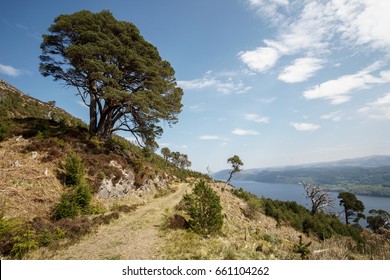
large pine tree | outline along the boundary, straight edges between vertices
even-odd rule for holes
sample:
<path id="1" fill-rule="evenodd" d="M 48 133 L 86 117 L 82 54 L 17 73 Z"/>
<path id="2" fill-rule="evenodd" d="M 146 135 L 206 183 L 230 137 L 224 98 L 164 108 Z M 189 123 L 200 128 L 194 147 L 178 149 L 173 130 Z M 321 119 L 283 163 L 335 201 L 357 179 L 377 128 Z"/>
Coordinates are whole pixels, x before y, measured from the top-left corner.
<path id="1" fill-rule="evenodd" d="M 50 34 L 43 36 L 40 70 L 43 76 L 51 76 L 56 80 L 63 80 L 66 85 L 76 87 L 82 100 L 89 108 L 90 121 L 89 128 L 91 133 L 107 138 L 111 137 L 112 133 L 119 130 L 128 131 L 148 146 L 156 146 L 155 138 L 161 135 L 163 131 L 158 124 L 161 120 L 166 121 L 170 124 L 176 123 L 182 107 L 181 100 L 183 92 L 181 88 L 177 88 L 174 76 L 174 70 L 169 63 L 161 58 L 156 48 L 142 37 L 136 26 L 131 23 L 116 20 L 110 12 L 105 10 L 99 13 L 94 13 L 85 10 L 69 15 L 59 15 L 49 29 Z"/>

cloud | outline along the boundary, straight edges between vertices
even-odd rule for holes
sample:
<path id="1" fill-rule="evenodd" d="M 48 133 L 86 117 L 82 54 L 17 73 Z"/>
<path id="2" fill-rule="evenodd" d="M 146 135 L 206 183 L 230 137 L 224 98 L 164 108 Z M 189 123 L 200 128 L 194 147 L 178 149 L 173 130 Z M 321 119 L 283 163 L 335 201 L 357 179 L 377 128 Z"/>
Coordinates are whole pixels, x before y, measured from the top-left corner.
<path id="1" fill-rule="evenodd" d="M 383 120 L 390 120 L 390 93 L 388 93 L 383 96 L 372 102 L 367 103 L 366 106 L 358 110 L 358 112 L 368 116 L 368 117 L 372 119 Z"/>
<path id="2" fill-rule="evenodd" d="M 274 36 L 263 40 L 261 45 L 254 50 L 239 53 L 241 60 L 251 69 L 258 72 L 264 72 L 270 70 L 282 56 L 290 56 L 298 54 L 308 57 L 324 58 L 343 50 L 348 50 L 350 54 L 371 53 L 379 50 L 390 54 L 390 25 L 388 21 L 388 12 L 390 8 L 390 1 L 360 0 L 327 0 L 323 1 L 279 0 L 248 0 L 249 6 L 264 19 L 268 19 L 275 29 Z M 292 76 L 295 61 L 292 65 L 286 67 L 280 75 L 280 80 L 293 81 L 305 79 L 305 73 L 298 77 Z M 306 70 L 309 76 L 317 71 Z"/>
<path id="3" fill-rule="evenodd" d="M 381 71 L 377 77 L 370 74 L 381 67 L 381 62 L 375 62 L 366 68 L 354 74 L 350 75 L 345 75 L 333 80 L 330 80 L 315 86 L 310 89 L 305 91 L 302 95 L 307 99 L 324 99 L 329 100 L 333 104 L 339 104 L 344 103 L 350 100 L 351 98 L 350 94 L 353 92 L 358 90 L 370 88 L 376 85 L 390 82 L 390 71 Z"/>
<path id="4" fill-rule="evenodd" d="M 279 22 L 283 21 L 285 18 L 283 14 L 278 11 L 281 8 L 286 7 L 290 4 L 288 0 L 248 0 L 249 4 L 252 9 L 256 10 L 257 13 L 262 16 L 267 17 L 274 23 L 276 24 Z"/>
<path id="5" fill-rule="evenodd" d="M 246 120 L 253 121 L 256 123 L 261 124 L 265 124 L 269 123 L 269 119 L 268 117 L 260 116 L 256 114 L 246 114 L 245 117 Z"/>
<path id="6" fill-rule="evenodd" d="M 305 81 L 311 77 L 319 70 L 323 67 L 323 61 L 322 59 L 306 57 L 307 58 L 301 58 L 297 59 L 290 65 L 284 68 L 284 69 L 278 78 L 283 81 L 287 83 L 296 83 Z"/>
<path id="7" fill-rule="evenodd" d="M 374 49 L 380 49 L 389 52 L 390 50 L 390 26 L 388 23 L 388 12 L 390 9 L 390 1 L 385 1 L 366 0 L 362 1 L 348 1 L 346 6 L 342 1 L 333 1 L 334 8 L 339 19 L 342 23 L 340 26 L 338 31 L 342 33 L 344 39 L 346 39 L 353 43 L 360 45 L 366 45 Z"/>
<path id="8" fill-rule="evenodd" d="M 231 77 L 226 78 L 225 75 L 227 73 L 223 73 L 222 77 L 217 77 L 220 76 L 215 74 L 211 71 L 208 71 L 202 78 L 198 79 L 191 80 L 185 81 L 177 81 L 177 85 L 187 90 L 199 90 L 207 88 L 214 88 L 218 92 L 224 94 L 236 93 L 237 94 L 245 93 L 251 89 L 251 87 L 245 85 L 243 81 L 240 80 L 236 81 Z"/>
<path id="9" fill-rule="evenodd" d="M 330 113 L 326 114 L 325 114 L 321 116 L 321 119 L 330 120 L 335 121 L 333 122 L 337 122 L 341 120 L 342 120 L 343 116 L 344 115 L 340 112 L 342 111 L 337 111 L 333 112 Z"/>
<path id="10" fill-rule="evenodd" d="M 303 123 L 291 122 L 290 125 L 294 127 L 297 131 L 314 131 L 319 129 L 320 127 L 319 125 L 308 123 Z"/>
<path id="11" fill-rule="evenodd" d="M 198 138 L 201 140 L 208 141 L 213 140 L 217 140 L 226 141 L 229 139 L 225 138 L 219 136 L 213 135 L 203 135 Z"/>
<path id="12" fill-rule="evenodd" d="M 279 53 L 275 48 L 265 47 L 260 47 L 255 50 L 251 51 L 247 51 L 239 52 L 238 55 L 240 57 L 241 61 L 245 63 L 251 70 L 259 72 L 264 72 L 273 67 L 279 58 L 280 57 Z"/>
<path id="13" fill-rule="evenodd" d="M 258 132 L 254 130 L 245 130 L 237 128 L 233 130 L 232 133 L 236 135 L 242 136 L 249 135 L 259 135 L 259 132 Z"/>
<path id="14" fill-rule="evenodd" d="M 7 65 L 0 64 L 0 73 L 10 76 L 14 77 L 18 77 L 18 76 L 22 75 L 22 71 L 11 66 Z"/>

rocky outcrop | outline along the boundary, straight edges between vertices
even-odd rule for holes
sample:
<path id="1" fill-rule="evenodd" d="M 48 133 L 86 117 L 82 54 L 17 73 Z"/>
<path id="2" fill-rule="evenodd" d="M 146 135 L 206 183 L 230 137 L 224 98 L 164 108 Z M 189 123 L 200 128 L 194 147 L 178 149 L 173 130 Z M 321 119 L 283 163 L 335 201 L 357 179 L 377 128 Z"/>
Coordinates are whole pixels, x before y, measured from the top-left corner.
<path id="1" fill-rule="evenodd" d="M 153 177 L 149 176 L 145 179 L 143 184 L 136 183 L 136 177 L 133 170 L 128 169 L 124 169 L 116 160 L 112 160 L 109 165 L 119 170 L 120 176 L 118 179 L 115 175 L 110 176 L 110 178 L 105 178 L 103 179 L 99 188 L 98 195 L 101 198 L 107 199 L 110 198 L 121 198 L 128 197 L 133 195 L 137 195 L 143 192 L 149 192 L 158 189 L 163 189 L 168 187 L 169 181 L 168 175 L 164 173 L 160 173 Z"/>

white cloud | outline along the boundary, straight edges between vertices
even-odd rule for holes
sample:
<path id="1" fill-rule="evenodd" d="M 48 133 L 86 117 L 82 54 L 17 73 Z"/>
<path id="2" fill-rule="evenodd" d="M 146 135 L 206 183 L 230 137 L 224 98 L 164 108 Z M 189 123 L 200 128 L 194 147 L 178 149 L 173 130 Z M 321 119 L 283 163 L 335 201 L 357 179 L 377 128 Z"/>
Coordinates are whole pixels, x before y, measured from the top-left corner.
<path id="1" fill-rule="evenodd" d="M 335 121 L 333 122 L 338 122 L 338 121 L 342 120 L 343 116 L 342 112 L 340 111 L 336 111 L 334 112 L 330 112 L 332 113 L 325 114 L 321 116 L 321 119 L 330 120 Z"/>
<path id="2" fill-rule="evenodd" d="M 252 9 L 256 10 L 256 12 L 262 16 L 267 17 L 273 22 L 276 24 L 282 21 L 285 17 L 278 10 L 281 8 L 286 7 L 290 4 L 288 0 L 249 0 L 249 4 Z"/>
<path id="3" fill-rule="evenodd" d="M 366 106 L 357 111 L 367 116 L 372 119 L 383 120 L 390 120 L 390 93 L 387 93 L 387 94 L 380 98 L 372 102 L 367 103 Z"/>
<path id="4" fill-rule="evenodd" d="M 246 51 L 238 53 L 238 55 L 240 58 L 251 70 L 259 72 L 264 72 L 273 67 L 279 58 L 279 53 L 275 48 L 265 47 L 260 47 L 255 50 L 251 51 Z"/>
<path id="5" fill-rule="evenodd" d="M 216 75 L 212 71 L 208 71 L 202 78 L 186 81 L 177 81 L 178 86 L 182 87 L 183 89 L 190 90 L 199 90 L 207 88 L 214 88 L 218 92 L 224 94 L 236 93 L 239 94 L 249 91 L 251 87 L 245 85 L 243 81 L 240 80 L 236 81 L 231 77 L 226 78 L 222 79 Z M 224 77 L 224 74 L 219 76 Z"/>
<path id="6" fill-rule="evenodd" d="M 0 64 L 0 73 L 2 73 L 9 76 L 16 77 L 20 76 L 22 73 L 22 71 L 11 66 L 7 65 Z"/>
<path id="7" fill-rule="evenodd" d="M 388 18 L 388 12 L 390 9 L 390 1 L 382 0 L 364 0 L 360 1 L 349 1 L 345 3 L 345 1 L 333 1 L 334 8 L 339 19 L 342 23 L 339 28 L 339 32 L 343 33 L 343 38 L 347 39 L 351 42 L 361 45 L 367 45 L 375 49 L 381 49 L 387 52 L 390 52 L 390 26 Z"/>
<path id="8" fill-rule="evenodd" d="M 305 57 L 307 58 L 301 58 L 297 59 L 290 65 L 284 68 L 283 72 L 279 75 L 279 79 L 285 82 L 290 83 L 296 83 L 305 81 L 314 75 L 317 71 L 321 69 L 323 64 L 323 60 L 316 58 Z"/>
<path id="9" fill-rule="evenodd" d="M 260 116 L 256 114 L 246 114 L 245 117 L 246 120 L 253 121 L 256 123 L 261 124 L 265 124 L 269 123 L 269 119 L 268 117 Z"/>
<path id="10" fill-rule="evenodd" d="M 229 139 L 225 138 L 219 136 L 213 135 L 203 135 L 198 138 L 201 140 L 208 141 L 213 140 L 217 140 L 226 141 Z"/>
<path id="11" fill-rule="evenodd" d="M 319 129 L 320 127 L 319 125 L 308 123 L 303 123 L 291 122 L 290 125 L 294 127 L 297 131 L 314 131 Z"/>
<path id="12" fill-rule="evenodd" d="M 247 135 L 259 135 L 259 132 L 258 132 L 254 130 L 245 130 L 237 128 L 233 130 L 232 133 L 236 135 L 242 136 Z"/>
<path id="13" fill-rule="evenodd" d="M 327 0 L 323 1 L 279 0 L 248 0 L 249 6 L 263 18 L 268 19 L 276 29 L 273 37 L 263 40 L 263 44 L 253 51 L 239 53 L 241 59 L 250 69 L 260 72 L 264 72 L 272 68 L 281 56 L 303 54 L 309 57 L 328 57 L 334 52 L 347 49 L 351 54 L 370 53 L 380 50 L 390 54 L 390 26 L 387 13 L 390 9 L 390 1 L 382 0 Z M 287 68 L 281 75 L 280 79 L 289 81 L 291 68 Z M 295 82 L 295 76 L 290 79 Z M 300 78 L 304 79 L 305 75 Z"/>
<path id="14" fill-rule="evenodd" d="M 381 71 L 377 77 L 370 74 L 381 67 L 381 63 L 377 62 L 354 74 L 350 75 L 345 75 L 333 80 L 330 80 L 315 86 L 308 90 L 303 93 L 304 97 L 308 99 L 324 99 L 329 100 L 333 104 L 339 104 L 344 103 L 350 100 L 351 98 L 350 94 L 353 92 L 358 90 L 370 88 L 375 85 L 386 83 L 390 83 L 390 71 Z"/>

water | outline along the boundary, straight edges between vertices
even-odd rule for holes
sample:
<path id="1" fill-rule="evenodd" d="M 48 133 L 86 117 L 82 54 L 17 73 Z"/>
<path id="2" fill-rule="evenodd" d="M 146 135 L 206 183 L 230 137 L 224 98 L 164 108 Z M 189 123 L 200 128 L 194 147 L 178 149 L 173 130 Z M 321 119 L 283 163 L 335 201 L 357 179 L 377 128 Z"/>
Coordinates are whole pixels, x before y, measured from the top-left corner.
<path id="1" fill-rule="evenodd" d="M 257 182 L 247 181 L 232 181 L 231 184 L 238 188 L 242 187 L 243 189 L 260 197 L 270 198 L 275 200 L 290 201 L 294 201 L 301 205 L 305 206 L 306 208 L 310 209 L 311 206 L 310 201 L 307 197 L 302 185 L 294 184 L 278 184 Z M 371 215 L 367 212 L 372 209 L 379 209 L 384 210 L 390 213 L 390 197 L 382 197 L 368 196 L 356 195 L 358 199 L 362 201 L 365 207 L 365 215 Z M 338 193 L 333 192 L 329 192 L 329 194 L 332 198 L 334 203 L 334 211 L 340 213 L 344 212 L 339 204 Z M 365 220 L 361 222 L 361 226 L 366 226 Z"/>

